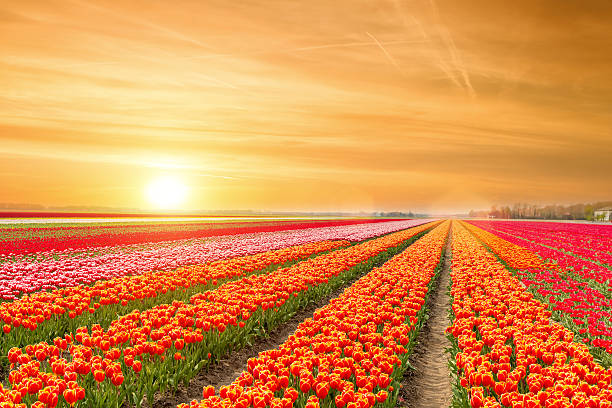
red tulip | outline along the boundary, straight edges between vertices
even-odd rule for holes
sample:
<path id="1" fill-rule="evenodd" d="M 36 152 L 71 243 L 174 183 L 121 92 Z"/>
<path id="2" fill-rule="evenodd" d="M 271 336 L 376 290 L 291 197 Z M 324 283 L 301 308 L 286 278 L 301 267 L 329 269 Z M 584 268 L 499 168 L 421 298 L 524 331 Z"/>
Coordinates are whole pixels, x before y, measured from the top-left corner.
<path id="1" fill-rule="evenodd" d="M 97 370 L 92 374 L 94 375 L 94 379 L 98 382 L 100 382 L 104 381 L 105 377 L 105 375 L 104 371 L 98 370 Z"/>
<path id="2" fill-rule="evenodd" d="M 77 400 L 76 390 L 72 389 L 66 389 L 63 393 L 64 398 L 69 405 L 71 406 L 75 404 Z"/>
<path id="3" fill-rule="evenodd" d="M 117 374 L 113 376 L 111 380 L 112 380 L 113 385 L 117 386 L 117 387 L 121 385 L 122 384 L 124 380 L 124 376 L 121 374 Z"/>

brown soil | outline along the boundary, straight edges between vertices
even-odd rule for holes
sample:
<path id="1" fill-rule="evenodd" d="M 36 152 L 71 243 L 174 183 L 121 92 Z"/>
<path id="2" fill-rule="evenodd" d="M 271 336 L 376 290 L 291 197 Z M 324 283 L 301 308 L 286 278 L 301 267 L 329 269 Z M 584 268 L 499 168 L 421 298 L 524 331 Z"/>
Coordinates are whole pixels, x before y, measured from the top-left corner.
<path id="1" fill-rule="evenodd" d="M 428 299 L 427 305 L 429 318 L 421 330 L 409 361 L 414 368 L 406 371 L 402 384 L 397 403 L 397 407 L 449 407 L 452 399 L 451 379 L 448 364 L 448 356 L 445 351 L 450 345 L 445 335 L 445 330 L 450 324 L 448 317 L 448 311 L 450 307 L 450 298 L 447 293 L 450 284 L 451 248 L 450 235 L 447 245 L 443 268 L 438 278 L 438 283 Z"/>
<path id="2" fill-rule="evenodd" d="M 4 365 L 0 365 L 0 384 L 2 384 L 4 380 L 8 380 L 6 381 L 8 382 L 9 367 Z M 8 384 L 3 384 L 6 385 Z"/>
<path id="3" fill-rule="evenodd" d="M 205 386 L 213 385 L 218 395 L 220 386 L 228 385 L 238 377 L 247 366 L 247 360 L 256 356 L 263 351 L 276 348 L 281 344 L 286 341 L 289 336 L 294 333 L 298 325 L 306 319 L 312 317 L 316 309 L 323 307 L 332 299 L 339 296 L 345 288 L 351 285 L 353 280 L 316 303 L 300 310 L 288 321 L 269 333 L 269 337 L 261 339 L 252 346 L 234 351 L 200 373 L 191 381 L 187 387 L 181 384 L 174 393 L 170 392 L 156 395 L 153 408 L 174 408 L 181 403 L 188 403 L 194 399 L 202 400 L 202 391 Z"/>

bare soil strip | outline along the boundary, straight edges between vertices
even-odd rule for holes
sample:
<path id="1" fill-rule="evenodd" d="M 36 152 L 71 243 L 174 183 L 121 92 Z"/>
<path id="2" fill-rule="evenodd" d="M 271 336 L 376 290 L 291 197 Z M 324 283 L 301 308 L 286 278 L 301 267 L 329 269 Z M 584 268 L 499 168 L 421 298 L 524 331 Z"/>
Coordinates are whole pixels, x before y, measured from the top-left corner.
<path id="1" fill-rule="evenodd" d="M 429 298 L 427 304 L 429 318 L 419 333 L 416 344 L 409 360 L 414 369 L 406 370 L 397 402 L 397 407 L 433 407 L 437 408 L 450 406 L 452 400 L 451 375 L 448 365 L 448 355 L 445 350 L 451 345 L 445 335 L 445 330 L 450 324 L 448 317 L 448 312 L 450 308 L 450 298 L 448 294 L 450 282 L 452 225 L 451 224 L 444 262 L 444 266 L 439 275 L 437 284 Z"/>

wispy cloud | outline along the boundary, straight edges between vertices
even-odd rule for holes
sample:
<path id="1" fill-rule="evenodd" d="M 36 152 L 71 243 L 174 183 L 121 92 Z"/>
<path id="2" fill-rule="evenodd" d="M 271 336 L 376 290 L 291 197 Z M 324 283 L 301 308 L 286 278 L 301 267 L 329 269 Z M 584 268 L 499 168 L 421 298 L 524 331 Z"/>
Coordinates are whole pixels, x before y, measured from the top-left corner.
<path id="1" fill-rule="evenodd" d="M 169 38 L 184 42 L 209 50 L 215 49 L 210 45 L 205 43 L 199 39 L 192 36 L 189 36 L 177 30 L 166 27 L 136 16 L 115 11 L 107 7 L 104 7 L 89 1 L 81 0 L 69 0 L 72 2 L 82 7 L 86 7 L 109 15 L 118 20 L 138 25 L 144 28 L 153 30 L 168 37 Z"/>
<path id="2" fill-rule="evenodd" d="M 143 180 L 164 171 L 185 174 L 218 208 L 236 205 L 259 208 L 337 206 L 353 201 L 386 206 L 437 203 L 435 197 L 461 202 L 462 189 L 477 197 L 537 198 L 539 185 L 547 184 L 539 199 L 594 197 L 608 191 L 612 145 L 608 142 L 612 121 L 609 106 L 612 84 L 609 74 L 612 58 L 601 51 L 610 43 L 607 22 L 612 19 L 612 4 L 597 3 L 587 8 L 568 3 L 560 9 L 554 0 L 482 3 L 427 0 L 284 2 L 236 1 L 229 4 L 220 1 L 147 4 L 98 0 L 47 1 L 1 2 L 0 79 L 0 173 L 12 174 L 4 180 L 2 194 L 14 201 L 69 203 L 73 200 L 111 206 L 120 199 L 135 207 Z M 133 195 L 103 194 L 117 184 Z M 60 186 L 55 196 L 45 196 L 48 185 Z M 100 186 L 98 195 L 85 185 Z M 44 168 L 45 178 L 36 177 Z"/>

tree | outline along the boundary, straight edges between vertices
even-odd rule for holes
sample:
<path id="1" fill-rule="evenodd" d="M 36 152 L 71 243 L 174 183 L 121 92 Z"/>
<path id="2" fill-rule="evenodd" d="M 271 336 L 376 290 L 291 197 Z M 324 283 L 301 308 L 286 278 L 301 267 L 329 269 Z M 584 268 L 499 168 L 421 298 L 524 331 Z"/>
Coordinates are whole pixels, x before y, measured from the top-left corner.
<path id="1" fill-rule="evenodd" d="M 594 208 L 592 205 L 588 204 L 587 204 L 584 209 L 584 213 L 585 219 L 591 221 L 593 220 Z"/>

